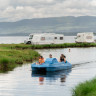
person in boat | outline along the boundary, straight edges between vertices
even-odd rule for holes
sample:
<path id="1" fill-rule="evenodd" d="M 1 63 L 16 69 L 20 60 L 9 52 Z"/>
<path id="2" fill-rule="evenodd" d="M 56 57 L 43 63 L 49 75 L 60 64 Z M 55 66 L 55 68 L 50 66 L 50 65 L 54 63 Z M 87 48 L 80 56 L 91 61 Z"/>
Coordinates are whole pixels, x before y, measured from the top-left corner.
<path id="1" fill-rule="evenodd" d="M 39 64 L 41 64 L 45 62 L 43 56 L 40 56 L 39 59 Z"/>
<path id="2" fill-rule="evenodd" d="M 52 58 L 52 54 L 49 54 L 49 58 Z"/>
<path id="3" fill-rule="evenodd" d="M 60 58 L 60 62 L 65 62 L 66 64 L 66 56 L 63 54 L 61 54 Z"/>

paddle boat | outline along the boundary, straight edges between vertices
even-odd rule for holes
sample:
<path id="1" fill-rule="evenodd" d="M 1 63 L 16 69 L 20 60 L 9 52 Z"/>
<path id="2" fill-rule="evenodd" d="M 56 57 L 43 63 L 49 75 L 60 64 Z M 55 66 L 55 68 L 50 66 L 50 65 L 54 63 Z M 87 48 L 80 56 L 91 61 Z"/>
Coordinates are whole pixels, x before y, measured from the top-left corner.
<path id="1" fill-rule="evenodd" d="M 52 71 L 55 72 L 53 71 L 65 70 L 66 69 L 70 69 L 72 66 L 67 60 L 65 64 L 65 62 L 58 62 L 56 58 L 47 58 L 44 63 L 40 64 L 36 64 L 36 63 L 31 64 L 32 71 L 50 71 L 48 72 Z"/>

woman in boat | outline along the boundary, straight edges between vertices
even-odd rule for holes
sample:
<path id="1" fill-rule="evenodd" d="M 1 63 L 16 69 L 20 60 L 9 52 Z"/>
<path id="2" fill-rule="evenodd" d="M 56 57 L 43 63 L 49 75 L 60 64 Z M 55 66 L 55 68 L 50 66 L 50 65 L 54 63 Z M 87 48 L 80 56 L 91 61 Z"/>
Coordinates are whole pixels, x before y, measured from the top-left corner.
<path id="1" fill-rule="evenodd" d="M 65 62 L 66 64 L 66 56 L 63 54 L 61 54 L 60 58 L 60 62 Z"/>
<path id="2" fill-rule="evenodd" d="M 45 62 L 43 56 L 40 56 L 39 59 L 39 64 L 41 64 Z"/>

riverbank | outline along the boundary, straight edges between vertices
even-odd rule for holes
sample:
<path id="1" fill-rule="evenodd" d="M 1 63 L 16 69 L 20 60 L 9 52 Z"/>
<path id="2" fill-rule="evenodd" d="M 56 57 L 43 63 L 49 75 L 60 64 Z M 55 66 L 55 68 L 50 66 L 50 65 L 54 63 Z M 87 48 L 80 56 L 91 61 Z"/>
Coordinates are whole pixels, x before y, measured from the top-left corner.
<path id="1" fill-rule="evenodd" d="M 83 83 L 81 83 L 77 86 L 75 88 L 73 91 L 73 95 L 71 96 L 96 96 L 96 77 L 95 79 L 87 81 Z"/>
<path id="2" fill-rule="evenodd" d="M 11 70 L 12 70 L 16 67 L 22 65 L 24 63 L 28 62 L 32 62 L 33 60 L 37 60 L 39 56 L 39 53 L 31 49 L 23 49 L 25 50 L 19 49 L 14 49 L 16 48 L 12 49 L 10 45 L 4 44 L 5 45 L 0 45 L 0 72 L 5 72 Z"/>
<path id="3" fill-rule="evenodd" d="M 27 49 L 41 49 L 54 48 L 67 48 L 71 47 L 69 48 L 82 47 L 96 47 L 96 43 L 65 43 L 63 44 L 52 44 L 38 45 L 33 45 L 29 44 L 31 45 L 25 44 L 0 44 L 0 46 L 12 49 L 24 49 L 22 50 Z"/>

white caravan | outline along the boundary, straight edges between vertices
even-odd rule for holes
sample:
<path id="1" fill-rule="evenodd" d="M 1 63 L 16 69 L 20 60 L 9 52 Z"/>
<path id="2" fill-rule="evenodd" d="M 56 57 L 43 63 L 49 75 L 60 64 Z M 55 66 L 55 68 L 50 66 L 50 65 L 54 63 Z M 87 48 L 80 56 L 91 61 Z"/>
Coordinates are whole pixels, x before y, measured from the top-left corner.
<path id="1" fill-rule="evenodd" d="M 63 44 L 64 42 L 64 35 L 62 34 L 48 33 L 40 33 L 42 34 L 38 33 L 40 34 L 30 34 L 28 39 L 23 42 L 26 44 Z"/>
<path id="2" fill-rule="evenodd" d="M 76 39 L 75 37 L 75 42 L 78 43 L 90 43 L 94 42 L 94 36 L 93 32 L 88 32 L 84 33 L 78 33 Z"/>

